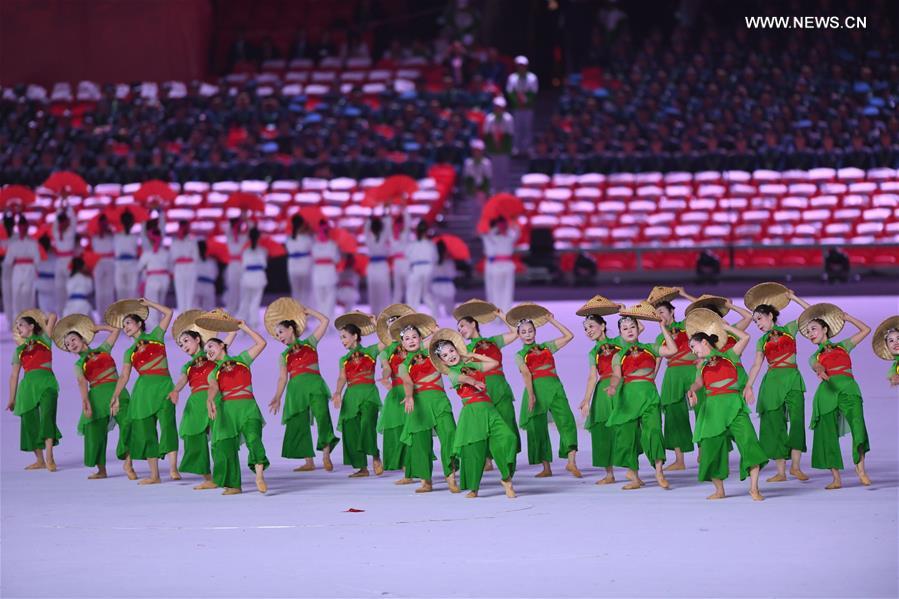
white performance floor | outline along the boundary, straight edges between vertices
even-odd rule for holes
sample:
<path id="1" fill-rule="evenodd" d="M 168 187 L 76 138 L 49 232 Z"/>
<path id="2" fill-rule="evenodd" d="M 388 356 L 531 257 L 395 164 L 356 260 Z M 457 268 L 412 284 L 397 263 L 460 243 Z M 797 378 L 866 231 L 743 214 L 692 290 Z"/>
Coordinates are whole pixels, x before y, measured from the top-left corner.
<path id="1" fill-rule="evenodd" d="M 591 467 L 589 435 L 581 430 L 579 463 L 586 477 L 576 481 L 555 461 L 553 479 L 537 479 L 522 453 L 514 483 L 520 497 L 505 499 L 496 472 L 486 474 L 478 500 L 450 494 L 441 479 L 433 494 L 415 495 L 412 486 L 394 486 L 398 474 L 350 480 L 338 446 L 335 472 L 293 473 L 298 463 L 279 458 L 283 430 L 278 417 L 269 416 L 264 438 L 272 466 L 267 473 L 269 494 L 260 496 L 245 469 L 243 495 L 222 498 L 219 491 L 192 491 L 198 476 L 144 488 L 126 479 L 112 453 L 118 431 L 110 433 L 110 479 L 89 481 L 82 463 L 82 440 L 75 434 L 80 402 L 71 372 L 73 356 L 55 351 L 55 368 L 61 387 L 58 422 L 64 437 L 56 453 L 59 472 L 23 471 L 33 456 L 18 451 L 18 418 L 3 413 L 0 539 L 2 546 L 1 597 L 753 597 L 897 597 L 897 580 L 897 404 L 899 393 L 885 381 L 886 363 L 874 357 L 868 340 L 851 355 L 863 392 L 872 450 L 867 461 L 874 484 L 866 489 L 858 484 L 844 437 L 844 489 L 825 492 L 830 474 L 810 468 L 810 454 L 803 456 L 811 481 L 761 485 L 766 501 L 757 504 L 747 496 L 748 482 L 739 482 L 734 452 L 726 501 L 705 501 L 712 485 L 696 481 L 695 453 L 688 455 L 688 471 L 670 474 L 671 491 L 658 489 L 648 467 L 643 468 L 648 487 L 624 493 L 620 483 L 598 488 L 599 471 Z M 573 408 L 583 397 L 589 344 L 574 313 L 580 302 L 554 302 L 551 310 L 574 331 L 577 339 L 555 357 Z M 281 346 L 274 339 L 253 367 L 258 402 L 264 406 L 272 398 Z M 899 309 L 894 297 L 860 297 L 836 302 L 874 326 Z M 332 332 L 320 347 L 325 378 L 333 385 L 342 348 Z M 808 384 L 807 419 L 816 382 L 806 362 L 813 346 L 802 338 L 799 361 Z M 12 344 L 5 332 L 0 349 L 4 406 Z M 505 350 L 510 382 L 520 398 L 521 382 L 512 364 L 513 347 Z M 172 372 L 179 370 L 185 357 L 170 340 L 169 353 Z M 113 353 L 120 364 L 127 342 L 123 338 Z M 795 305 L 782 317 L 784 322 L 799 315 Z M 748 369 L 752 359 L 754 342 L 743 356 Z M 541 341 L 554 336 L 548 326 L 539 331 Z M 248 346 L 248 339 L 237 339 L 235 351 Z M 500 325 L 489 325 L 484 333 L 500 332 Z M 138 474 L 146 474 L 146 463 L 137 463 Z M 652 323 L 643 338 L 656 336 Z M 459 399 L 450 393 L 458 415 Z M 774 473 L 770 463 L 762 480 Z"/>

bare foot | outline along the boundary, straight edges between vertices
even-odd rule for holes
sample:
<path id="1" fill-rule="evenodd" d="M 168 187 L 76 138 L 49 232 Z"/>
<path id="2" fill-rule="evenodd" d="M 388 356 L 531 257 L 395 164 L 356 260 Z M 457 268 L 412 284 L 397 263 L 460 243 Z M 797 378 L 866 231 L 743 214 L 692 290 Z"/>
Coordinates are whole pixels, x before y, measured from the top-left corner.
<path id="1" fill-rule="evenodd" d="M 750 495 L 754 501 L 762 501 L 765 499 L 764 498 L 758 489 L 754 490 L 750 489 Z"/>
<path id="2" fill-rule="evenodd" d="M 572 474 L 575 478 L 582 478 L 582 472 L 577 468 L 576 464 L 570 462 L 566 465 L 565 469 Z"/>
<path id="3" fill-rule="evenodd" d="M 234 495 L 243 493 L 241 488 L 226 488 L 222 494 L 223 495 Z"/>
<path id="4" fill-rule="evenodd" d="M 484 470 L 485 472 L 494 470 L 494 465 L 492 460 L 488 458 L 485 463 Z"/>
<path id="5" fill-rule="evenodd" d="M 406 485 L 411 484 L 415 482 L 415 479 L 404 477 L 398 480 L 393 484 L 398 485 Z"/>
<path id="6" fill-rule="evenodd" d="M 614 483 L 616 480 L 614 476 L 610 474 L 599 480 L 594 484 L 599 485 L 605 485 Z"/>
<path id="7" fill-rule="evenodd" d="M 129 480 L 137 480 L 137 475 L 133 467 L 126 465 L 123 468 L 123 469 L 126 475 Z"/>
<path id="8" fill-rule="evenodd" d="M 785 474 L 777 474 L 765 480 L 769 483 L 783 482 L 787 481 L 787 478 Z"/>
<path id="9" fill-rule="evenodd" d="M 543 478 L 550 477 L 552 476 L 552 472 L 550 469 L 546 468 L 534 476 L 536 477 L 534 478 Z"/>
<path id="10" fill-rule="evenodd" d="M 260 476 L 256 478 L 256 486 L 259 492 L 265 494 L 268 489 L 267 485 L 263 477 Z"/>
<path id="11" fill-rule="evenodd" d="M 454 474 L 446 477 L 446 481 L 448 485 L 449 489 L 451 493 L 460 493 L 461 490 L 456 481 Z"/>
<path id="12" fill-rule="evenodd" d="M 171 472 L 170 470 L 170 479 L 173 480 L 181 480 L 182 478 L 180 472 L 176 470 L 172 470 Z"/>
<path id="13" fill-rule="evenodd" d="M 329 454 L 323 454 L 323 466 L 326 471 L 330 472 L 334 469 L 332 461 Z"/>
<path id="14" fill-rule="evenodd" d="M 475 491 L 471 491 L 464 496 L 467 498 L 476 498 L 478 497 L 478 493 Z"/>
<path id="15" fill-rule="evenodd" d="M 383 462 L 380 460 L 373 460 L 374 475 L 379 476 L 383 475 L 384 471 Z"/>
<path id="16" fill-rule="evenodd" d="M 368 469 L 366 468 L 362 468 L 353 473 L 348 476 L 350 478 L 355 478 L 368 477 L 370 473 Z"/>
<path id="17" fill-rule="evenodd" d="M 707 497 L 708 500 L 715 500 L 724 499 L 726 496 L 724 492 L 721 492 L 717 491 L 712 494 L 708 496 Z"/>
<path id="18" fill-rule="evenodd" d="M 193 487 L 194 490 L 205 490 L 218 488 L 217 484 L 210 480 L 207 480 L 198 485 Z"/>
<path id="19" fill-rule="evenodd" d="M 626 484 L 622 487 L 622 490 L 634 490 L 639 489 L 642 485 L 638 482 L 633 481 Z"/>
<path id="20" fill-rule="evenodd" d="M 675 462 L 665 467 L 664 466 L 664 471 L 682 471 L 686 469 L 684 462 Z"/>
<path id="21" fill-rule="evenodd" d="M 97 472 L 88 476 L 88 480 L 104 479 L 107 478 L 107 474 L 104 472 Z"/>
<path id="22" fill-rule="evenodd" d="M 415 493 L 427 493 L 432 492 L 433 488 L 431 482 L 427 481 L 422 481 L 421 486 L 415 489 Z"/>
<path id="23" fill-rule="evenodd" d="M 160 478 L 155 478 L 149 477 L 147 478 L 142 479 L 137 483 L 140 485 L 145 485 L 158 484 L 162 483 Z"/>
<path id="24" fill-rule="evenodd" d="M 315 467 L 314 463 L 307 463 L 294 469 L 292 470 L 295 472 L 305 472 L 314 471 Z"/>
<path id="25" fill-rule="evenodd" d="M 56 472 L 57 470 L 57 466 L 55 462 L 56 461 L 48 460 L 46 463 L 46 468 L 51 472 Z"/>
<path id="26" fill-rule="evenodd" d="M 506 481 L 500 481 L 503 487 L 507 498 L 515 498 L 516 494 L 512 485 L 512 480 Z"/>
<path id="27" fill-rule="evenodd" d="M 25 470 L 31 470 L 46 469 L 47 467 L 46 463 L 42 461 L 38 461 L 25 467 Z"/>
<path id="28" fill-rule="evenodd" d="M 791 468 L 790 473 L 792 476 L 801 481 L 808 481 L 809 477 L 803 472 L 797 468 Z"/>
<path id="29" fill-rule="evenodd" d="M 863 486 L 869 486 L 873 483 L 872 482 L 868 476 L 865 471 L 861 471 L 857 473 L 858 475 L 859 480 Z"/>
<path id="30" fill-rule="evenodd" d="M 663 473 L 656 473 L 655 477 L 660 487 L 664 489 L 670 489 L 670 485 Z"/>

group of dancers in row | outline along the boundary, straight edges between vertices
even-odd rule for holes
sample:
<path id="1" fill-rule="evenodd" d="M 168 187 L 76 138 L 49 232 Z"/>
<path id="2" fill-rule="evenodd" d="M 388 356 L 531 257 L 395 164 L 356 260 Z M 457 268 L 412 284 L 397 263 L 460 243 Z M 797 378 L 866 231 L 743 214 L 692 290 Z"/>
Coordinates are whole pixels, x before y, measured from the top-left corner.
<path id="1" fill-rule="evenodd" d="M 747 291 L 743 308 L 720 296 L 691 297 L 681 288 L 655 287 L 646 300 L 628 308 L 597 295 L 580 309 L 585 335 L 595 343 L 588 356 L 588 379 L 580 409 L 592 439 L 592 465 L 607 472 L 596 484 L 614 483 L 616 467 L 626 469 L 626 491 L 642 488 L 638 460 L 642 453 L 652 466 L 659 488 L 670 488 L 665 472 L 685 469 L 684 455 L 698 445 L 699 480 L 714 483 L 713 500 L 725 497 L 723 481 L 729 476 L 728 455 L 735 445 L 740 455 L 740 479 L 750 478 L 750 496 L 760 501 L 759 472 L 771 459 L 778 465 L 768 483 L 787 481 L 786 462 L 793 478 L 808 480 L 799 463 L 806 448 L 805 383 L 797 367 L 797 332 L 817 346 L 809 361 L 819 380 L 812 404 L 812 468 L 829 470 L 834 478 L 826 489 L 840 489 L 843 463 L 838 437 L 848 424 L 856 473 L 862 485 L 872 484 L 864 466 L 869 447 L 861 393 L 853 375 L 850 353 L 870 332 L 869 326 L 831 304 L 810 305 L 778 283 L 763 283 Z M 396 469 L 403 474 L 396 484 L 420 483 L 416 493 L 433 492 L 434 433 L 439 439 L 441 468 L 449 490 L 477 497 L 484 470 L 498 469 L 506 496 L 515 497 L 512 480 L 521 443 L 519 429 L 526 431 L 527 463 L 542 466 L 536 477 L 552 477 L 553 452 L 548 421 L 550 414 L 558 430 L 558 456 L 567 459 L 566 470 L 579 479 L 577 424 L 553 357 L 575 336 L 543 306 L 521 303 L 505 313 L 483 300 L 466 301 L 453 311 L 457 329 L 439 329 L 435 319 L 404 304 L 392 304 L 375 316 L 352 310 L 333 323 L 346 350 L 332 394 L 321 374 L 317 346 L 331 324 L 327 316 L 288 297 L 273 301 L 264 314 L 266 332 L 284 345 L 275 395 L 267 406 L 284 424 L 281 457 L 305 461 L 296 471 L 315 470 L 315 451 L 321 451 L 325 470 L 333 470 L 332 454 L 337 443 L 328 402 L 340 410 L 336 428 L 342 433 L 343 463 L 354 467 L 353 479 Z M 247 462 L 260 492 L 268 490 L 263 473 L 269 464 L 262 438 L 263 416 L 254 394 L 252 366 L 268 343 L 261 333 L 221 309 L 183 311 L 173 323 L 173 309 L 146 299 L 113 302 L 99 325 L 82 313 L 57 318 L 34 308 L 18 314 L 13 327 L 17 342 L 7 408 L 21 418 L 21 449 L 37 456 L 28 469 L 56 469 L 52 450 L 62 437 L 55 421 L 59 386 L 52 368 L 52 344 L 78 356 L 75 374 L 83 405 L 77 431 L 84 436 L 84 464 L 98 469 L 89 478 L 106 478 L 107 433 L 117 423 L 120 430 L 116 454 L 130 480 L 138 479 L 132 461 L 147 460 L 150 472 L 139 484 L 160 483 L 159 459 L 167 459 L 172 480 L 187 472 L 204 477 L 196 489 L 223 488 L 225 494 L 241 493 L 240 444 L 247 445 Z M 872 344 L 877 355 L 892 362 L 888 383 L 899 385 L 899 315 L 879 325 Z M 526 388 L 516 418 L 513 395 L 505 374 L 502 348 L 520 340 L 515 362 Z M 164 337 L 168 329 L 188 358 L 177 381 L 171 379 Z M 753 321 L 762 333 L 748 374 L 740 359 L 750 341 L 746 329 Z M 132 340 L 118 370 L 112 350 L 122 332 Z M 793 301 L 804 309 L 797 320 L 779 325 L 780 311 Z M 445 376 L 463 403 L 457 423 L 444 383 Z M 660 329 L 653 342 L 640 341 L 645 322 L 656 321 Z M 191 389 L 178 426 L 175 407 L 185 386 Z M 498 319 L 505 326 L 500 333 L 485 337 L 480 328 Z M 560 334 L 554 339 L 537 341 L 538 329 L 549 324 Z M 679 296 L 691 302 L 679 322 L 672 301 Z M 241 331 L 249 337 L 251 346 L 240 352 L 232 346 Z M 858 329 L 850 338 L 834 342 L 846 322 Z M 756 403 L 760 421 L 758 434 L 749 418 L 749 405 Z M 605 317 L 616 314 L 618 334 L 611 336 Z M 662 360 L 667 360 L 660 391 L 655 380 Z M 753 388 L 764 366 L 768 366 L 756 396 Z M 151 312 L 158 313 L 159 323 L 151 328 L 147 324 Z M 664 468 L 667 450 L 674 450 L 675 461 Z M 90 346 L 99 332 L 108 334 L 100 345 Z M 740 317 L 733 325 L 723 319 L 732 311 Z M 376 382 L 389 389 L 382 402 Z M 689 408 L 695 410 L 695 426 L 691 430 Z M 133 369 L 138 378 L 128 392 Z M 313 444 L 312 421 L 318 428 Z M 179 441 L 184 455 L 178 464 Z"/>
<path id="2" fill-rule="evenodd" d="M 138 226 L 133 210 L 122 208 L 117 222 L 111 222 L 106 212 L 99 215 L 88 239 L 95 261 L 88 269 L 83 248 L 77 235 L 72 208 L 63 199 L 50 229 L 36 240 L 28 235 L 29 224 L 24 216 L 4 218 L 9 238 L 1 241 L 6 250 L 2 271 L 4 314 L 13 315 L 33 306 L 60 315 L 102 313 L 116 300 L 142 296 L 157 303 L 164 303 L 172 285 L 179 313 L 195 307 L 208 310 L 217 305 L 216 284 L 220 270 L 205 241 L 192 236 L 189 221 L 179 221 L 173 235 L 168 235 L 165 211 L 157 208 L 149 219 Z M 368 306 L 377 314 L 391 303 L 404 302 L 415 307 L 425 304 L 434 315 L 451 312 L 455 302 L 456 265 L 443 242 L 433 239 L 424 220 L 412 228 L 411 219 L 388 208 L 378 208 L 365 223 L 364 234 L 368 263 L 365 271 Z M 332 318 L 337 304 L 350 311 L 360 302 L 360 279 L 353 265 L 357 255 L 342 252 L 326 219 L 315 222 L 298 213 L 291 216 L 284 245 L 287 275 L 292 297 Z M 245 215 L 231 219 L 225 229 L 224 308 L 255 328 L 268 279 L 269 251 L 253 221 Z M 486 292 L 488 300 L 506 308 L 512 304 L 515 270 L 513 255 L 519 229 L 498 217 L 484 235 Z M 157 315 L 151 314 L 151 325 L 156 323 Z"/>

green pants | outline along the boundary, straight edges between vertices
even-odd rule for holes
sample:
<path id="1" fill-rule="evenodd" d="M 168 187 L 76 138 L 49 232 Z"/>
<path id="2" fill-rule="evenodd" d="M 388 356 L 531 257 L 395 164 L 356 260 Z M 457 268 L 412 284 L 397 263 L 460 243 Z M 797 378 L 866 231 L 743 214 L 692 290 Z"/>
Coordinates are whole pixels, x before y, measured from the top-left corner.
<path id="1" fill-rule="evenodd" d="M 106 465 L 107 438 L 109 418 L 98 418 L 85 424 L 83 430 L 84 438 L 84 465 L 88 467 L 98 467 Z"/>
<path id="2" fill-rule="evenodd" d="M 403 428 L 403 426 L 389 428 L 384 430 L 382 435 L 383 451 L 383 465 L 385 470 L 403 470 L 406 462 L 408 448 L 400 439 Z"/>
<path id="3" fill-rule="evenodd" d="M 124 460 L 130 456 L 131 435 L 132 423 L 129 417 L 120 411 L 115 417 L 119 427 L 119 436 L 116 448 L 116 457 L 120 460 Z"/>
<path id="4" fill-rule="evenodd" d="M 326 448 L 334 449 L 340 440 L 334 433 L 334 428 L 329 407 L 329 397 L 322 395 L 315 395 L 310 401 L 311 412 L 317 427 L 317 442 L 316 449 L 321 452 Z"/>
<path id="5" fill-rule="evenodd" d="M 157 413 L 145 418 L 133 421 L 131 427 L 131 438 L 130 449 L 131 459 L 142 460 L 165 457 L 169 452 L 177 452 L 179 444 L 175 415 L 175 406 L 170 401 L 165 400 L 161 409 Z M 157 436 L 157 422 L 159 426 L 159 431 Z"/>
<path id="6" fill-rule="evenodd" d="M 839 439 L 840 431 L 839 418 L 841 414 L 845 419 L 851 432 L 853 464 L 858 464 L 862 454 L 867 453 L 870 449 L 869 441 L 865 425 L 861 398 L 857 396 L 840 394 L 838 409 L 819 417 L 814 429 L 811 462 L 812 467 L 818 469 L 842 469 L 844 465 L 840 448 Z"/>
<path id="7" fill-rule="evenodd" d="M 735 444 L 740 455 L 740 479 L 744 480 L 748 475 L 750 470 L 756 466 L 764 467 L 768 460 L 765 452 L 759 442 L 754 428 L 748 415 L 742 412 L 733 420 L 724 433 L 714 437 L 704 438 L 699 442 L 702 458 L 699 464 L 698 480 L 703 481 L 710 481 L 714 479 L 725 480 L 729 474 L 728 456 L 731 438 Z"/>
<path id="8" fill-rule="evenodd" d="M 460 478 L 460 489 L 478 492 L 483 474 L 485 461 L 490 447 L 489 439 L 464 445 L 461 449 Z M 502 480 L 507 480 L 513 476 L 515 469 L 515 463 L 501 463 L 497 460 L 497 467 L 501 475 Z"/>
<path id="9" fill-rule="evenodd" d="M 663 424 L 663 439 L 665 449 L 670 450 L 679 449 L 684 452 L 693 452 L 692 433 L 689 416 L 689 408 L 686 399 L 662 406 Z"/>
<path id="10" fill-rule="evenodd" d="M 179 468 L 181 472 L 191 473 L 201 475 L 206 475 L 211 474 L 210 453 L 207 433 L 205 432 L 195 435 L 185 436 L 183 440 L 183 456 Z"/>
<path id="11" fill-rule="evenodd" d="M 493 403 L 500 415 L 516 436 L 516 452 L 521 452 L 521 440 L 520 433 L 515 413 L 515 407 L 513 401 L 508 399 Z M 490 455 L 489 448 L 488 449 L 488 455 Z"/>
<path id="12" fill-rule="evenodd" d="M 609 467 L 613 466 L 613 452 L 615 436 L 615 429 L 599 422 L 595 422 L 590 429 L 592 453 L 592 465 L 595 467 Z"/>
<path id="13" fill-rule="evenodd" d="M 221 487 L 230 488 L 241 488 L 241 479 L 239 455 L 240 443 L 240 436 L 215 441 L 212 446 L 213 464 L 213 481 Z M 268 468 L 269 464 L 262 441 L 262 424 L 260 420 L 252 419 L 239 426 L 240 434 L 244 438 L 248 451 L 248 468 L 255 473 L 256 464 L 262 464 L 264 468 Z"/>
<path id="14" fill-rule="evenodd" d="M 315 451 L 313 447 L 311 427 L 310 410 L 306 409 L 294 414 L 286 423 L 282 445 L 281 456 L 285 458 L 296 459 L 311 458 L 315 456 Z M 322 439 L 321 432 L 318 439 Z"/>
<path id="15" fill-rule="evenodd" d="M 553 396 L 547 407 L 547 412 L 540 414 L 532 414 L 526 424 L 528 463 L 533 465 L 552 461 L 553 457 L 549 431 L 547 413 L 551 414 L 560 436 L 560 442 L 558 454 L 559 458 L 567 458 L 570 451 L 578 449 L 577 428 L 570 405 L 560 400 L 557 396 Z"/>
<path id="16" fill-rule="evenodd" d="M 406 477 L 411 478 L 419 478 L 423 480 L 432 480 L 433 461 L 434 459 L 432 430 L 411 433 L 412 441 L 408 450 L 408 456 L 405 469 Z M 444 476 L 450 476 L 456 469 L 456 462 L 452 455 L 456 425 L 452 413 L 447 413 L 440 416 L 437 420 L 435 428 L 441 447 L 441 460 Z"/>
<path id="17" fill-rule="evenodd" d="M 769 459 L 789 459 L 792 450 L 807 451 L 805 429 L 805 414 L 804 395 L 798 391 L 787 393 L 784 404 L 780 408 L 760 413 L 759 441 Z"/>
<path id="18" fill-rule="evenodd" d="M 366 468 L 368 463 L 368 455 L 378 458 L 380 454 L 377 444 L 377 423 L 379 408 L 377 404 L 367 402 L 360 406 L 360 412 L 353 418 L 344 420 L 342 425 L 343 435 L 343 460 L 345 465 L 350 465 L 356 469 Z"/>
<path id="19" fill-rule="evenodd" d="M 57 394 L 47 392 L 42 398 L 38 406 L 20 416 L 20 450 L 25 451 L 33 451 L 45 448 L 46 439 L 53 439 L 53 446 L 58 445 L 62 436 L 56 424 Z"/>
<path id="20" fill-rule="evenodd" d="M 664 462 L 666 458 L 661 429 L 661 416 L 658 404 L 647 403 L 639 419 L 628 421 L 614 427 L 615 433 L 613 451 L 613 466 L 622 467 L 632 470 L 638 470 L 638 458 L 640 453 L 644 453 L 652 466 L 658 461 Z"/>

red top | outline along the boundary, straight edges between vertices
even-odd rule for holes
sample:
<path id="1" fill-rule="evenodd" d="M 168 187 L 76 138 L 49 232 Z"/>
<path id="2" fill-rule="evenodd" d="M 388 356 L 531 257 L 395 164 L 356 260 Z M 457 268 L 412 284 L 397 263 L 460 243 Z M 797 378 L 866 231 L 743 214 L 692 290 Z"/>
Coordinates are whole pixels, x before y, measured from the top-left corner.
<path id="1" fill-rule="evenodd" d="M 375 378 L 375 370 L 376 362 L 372 357 L 360 351 L 355 351 L 344 363 L 344 372 L 349 386 L 364 384 L 374 384 Z"/>
<path id="2" fill-rule="evenodd" d="M 286 360 L 286 364 L 288 372 L 291 377 L 301 374 L 319 374 L 318 364 L 319 360 L 316 348 L 307 344 L 297 343 L 288 350 Z"/>
<path id="3" fill-rule="evenodd" d="M 414 384 L 416 392 L 427 391 L 444 391 L 443 387 L 441 383 L 441 378 L 434 365 L 426 353 L 419 353 L 413 357 L 408 367 L 409 374 Z"/>
<path id="4" fill-rule="evenodd" d="M 649 351 L 638 346 L 632 346 L 625 354 L 621 361 L 621 370 L 623 379 L 625 383 L 637 381 L 641 381 L 654 382 L 653 374 L 656 364 L 656 357 Z M 644 374 L 647 370 L 649 374 Z"/>
<path id="5" fill-rule="evenodd" d="M 851 359 L 849 353 L 842 347 L 838 345 L 828 345 L 817 354 L 817 361 L 824 367 L 825 371 L 828 376 L 840 375 L 851 376 Z"/>
<path id="6" fill-rule="evenodd" d="M 596 369 L 600 379 L 602 380 L 611 377 L 612 373 L 612 362 L 616 353 L 621 350 L 620 348 L 610 343 L 604 343 L 596 354 Z"/>
<path id="7" fill-rule="evenodd" d="M 796 355 L 797 349 L 795 338 L 789 334 L 775 330 L 771 330 L 768 335 L 768 338 L 764 346 L 764 354 L 770 368 L 797 368 L 795 361 L 790 359 Z"/>
<path id="8" fill-rule="evenodd" d="M 503 357 L 502 352 L 498 345 L 489 339 L 485 338 L 481 338 L 473 345 L 472 349 L 473 353 L 488 357 L 498 362 L 498 366 L 485 374 L 489 375 L 503 375 Z"/>
<path id="9" fill-rule="evenodd" d="M 729 359 L 721 355 L 714 355 L 705 361 L 702 367 L 702 380 L 708 396 L 714 396 L 732 393 L 737 393 L 739 389 L 731 388 L 738 383 L 738 372 L 734 363 Z"/>
<path id="10" fill-rule="evenodd" d="M 52 352 L 50 346 L 39 339 L 31 339 L 26 345 L 19 356 L 19 361 L 25 372 L 36 370 L 41 370 L 52 371 Z"/>
<path id="11" fill-rule="evenodd" d="M 208 378 L 216 366 L 215 362 L 208 359 L 204 356 L 199 356 L 194 359 L 189 368 L 187 373 L 189 385 L 191 389 L 191 393 L 195 393 L 204 391 L 208 391 L 209 387 Z"/>
<path id="12" fill-rule="evenodd" d="M 668 367 L 686 366 L 690 366 L 694 365 L 694 361 L 688 358 L 692 353 L 689 346 L 689 337 L 686 331 L 677 326 L 673 326 L 669 329 L 677 347 L 677 352 L 668 358 Z"/>
<path id="13" fill-rule="evenodd" d="M 117 381 L 117 376 L 116 365 L 111 355 L 107 352 L 91 352 L 85 359 L 82 368 L 83 376 L 92 387 L 108 383 L 113 383 Z"/>
<path id="14" fill-rule="evenodd" d="M 457 392 L 462 399 L 464 405 L 481 402 L 492 402 L 486 390 L 481 391 L 472 385 L 463 383 L 456 387 Z M 461 370 L 461 374 L 466 375 L 484 384 L 487 373 L 470 368 L 464 367 Z"/>
<path id="15" fill-rule="evenodd" d="M 249 367 L 241 362 L 233 360 L 229 360 L 222 364 L 218 371 L 217 380 L 222 396 L 222 401 L 235 400 L 253 399 L 252 384 L 252 375 Z"/>
<path id="16" fill-rule="evenodd" d="M 544 347 L 536 345 L 529 349 L 525 357 L 525 362 L 531 374 L 533 379 L 556 376 L 556 367 L 552 351 Z"/>
<path id="17" fill-rule="evenodd" d="M 406 357 L 406 353 L 404 349 L 398 346 L 395 351 L 391 355 L 388 360 L 388 363 L 390 367 L 391 377 L 391 387 L 393 388 L 398 387 L 403 385 L 403 381 L 398 375 L 399 369 Z"/>
<path id="18" fill-rule="evenodd" d="M 169 376 L 169 371 L 164 367 L 159 366 L 166 363 L 166 351 L 163 343 L 153 340 L 143 339 L 137 342 L 137 346 L 131 357 L 131 363 L 137 370 L 140 375 L 158 375 Z"/>

